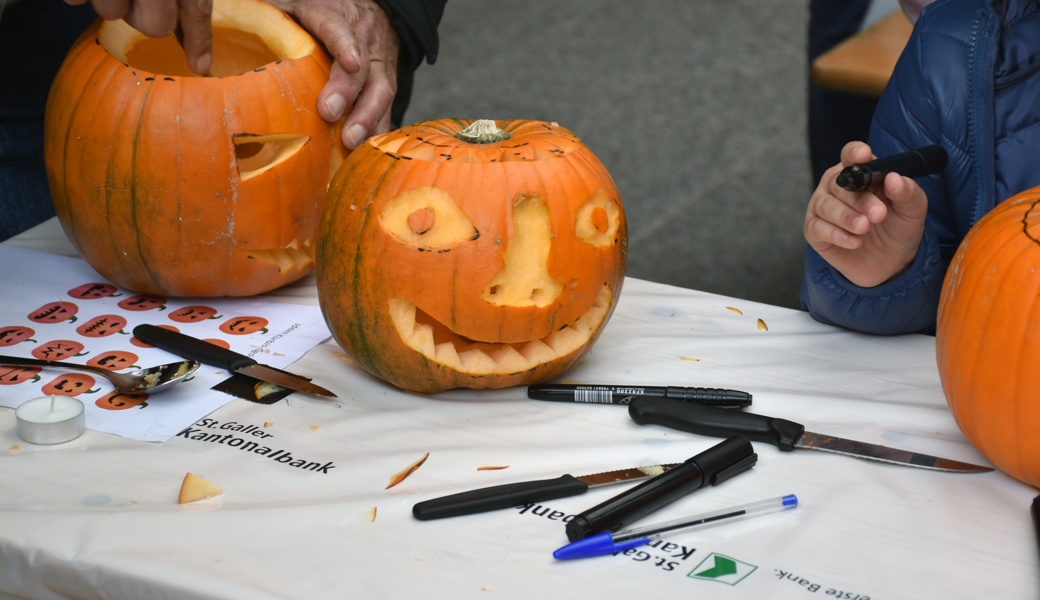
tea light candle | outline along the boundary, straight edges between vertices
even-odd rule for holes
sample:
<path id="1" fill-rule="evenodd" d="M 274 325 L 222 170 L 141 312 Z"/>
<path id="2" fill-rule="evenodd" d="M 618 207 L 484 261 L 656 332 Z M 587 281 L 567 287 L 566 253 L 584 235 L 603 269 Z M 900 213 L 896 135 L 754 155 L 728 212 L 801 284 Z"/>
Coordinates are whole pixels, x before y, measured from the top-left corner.
<path id="1" fill-rule="evenodd" d="M 29 443 L 45 445 L 68 442 L 80 436 L 85 428 L 85 414 L 83 402 L 75 398 L 66 396 L 50 395 L 52 396 L 35 398 L 24 402 L 16 408 L 16 432 L 19 438 Z"/>

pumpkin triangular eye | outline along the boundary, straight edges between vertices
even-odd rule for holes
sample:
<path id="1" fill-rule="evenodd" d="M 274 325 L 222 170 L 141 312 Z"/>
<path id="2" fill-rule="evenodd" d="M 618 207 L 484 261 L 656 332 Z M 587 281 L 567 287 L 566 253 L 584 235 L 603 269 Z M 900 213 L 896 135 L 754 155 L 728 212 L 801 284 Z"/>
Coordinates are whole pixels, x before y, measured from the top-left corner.
<path id="1" fill-rule="evenodd" d="M 234 134 L 233 141 L 237 165 L 240 177 L 243 181 L 261 174 L 295 154 L 309 142 L 311 136 L 296 134 L 273 134 L 265 135 L 243 134 Z"/>

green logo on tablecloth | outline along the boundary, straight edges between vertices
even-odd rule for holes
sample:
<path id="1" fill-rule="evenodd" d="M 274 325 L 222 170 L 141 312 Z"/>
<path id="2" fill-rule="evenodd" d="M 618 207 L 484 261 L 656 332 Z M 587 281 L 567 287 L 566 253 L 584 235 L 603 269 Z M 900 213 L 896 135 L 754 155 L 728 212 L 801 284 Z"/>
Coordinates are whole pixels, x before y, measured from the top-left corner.
<path id="1" fill-rule="evenodd" d="M 730 585 L 736 585 L 759 567 L 719 554 L 711 553 L 686 576 L 686 577 L 716 581 Z"/>

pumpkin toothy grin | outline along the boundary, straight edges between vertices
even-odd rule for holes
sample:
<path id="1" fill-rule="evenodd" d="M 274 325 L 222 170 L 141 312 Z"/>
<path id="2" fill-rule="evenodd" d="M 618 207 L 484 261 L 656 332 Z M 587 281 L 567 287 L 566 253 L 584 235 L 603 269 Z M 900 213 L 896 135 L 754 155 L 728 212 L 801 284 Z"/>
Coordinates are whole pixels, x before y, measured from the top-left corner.
<path id="1" fill-rule="evenodd" d="M 429 359 L 460 372 L 475 374 L 505 374 L 522 372 L 558 359 L 584 346 L 605 320 L 612 301 L 611 289 L 605 285 L 601 289 L 589 311 L 544 338 L 516 343 L 501 343 L 479 342 L 457 334 L 419 309 L 411 302 L 398 298 L 389 300 L 389 312 L 399 336 L 404 343 Z"/>

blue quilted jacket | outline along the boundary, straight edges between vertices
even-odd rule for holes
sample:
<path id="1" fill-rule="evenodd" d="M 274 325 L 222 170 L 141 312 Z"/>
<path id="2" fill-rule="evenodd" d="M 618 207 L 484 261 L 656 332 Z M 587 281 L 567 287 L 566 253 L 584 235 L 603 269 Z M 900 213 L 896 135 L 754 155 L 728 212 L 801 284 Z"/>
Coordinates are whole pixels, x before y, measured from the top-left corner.
<path id="1" fill-rule="evenodd" d="M 1009 0 L 1002 12 L 987 0 L 940 0 L 925 8 L 876 110 L 868 141 L 875 156 L 885 156 L 930 144 L 942 144 L 950 158 L 944 173 L 917 179 L 930 201 L 924 236 L 912 266 L 899 277 L 874 288 L 862 288 L 851 283 L 808 247 L 801 293 L 802 306 L 817 320 L 866 332 L 882 334 L 933 332 L 946 268 L 969 229 L 999 201 L 1040 183 L 1040 1 L 1032 0 Z"/>

